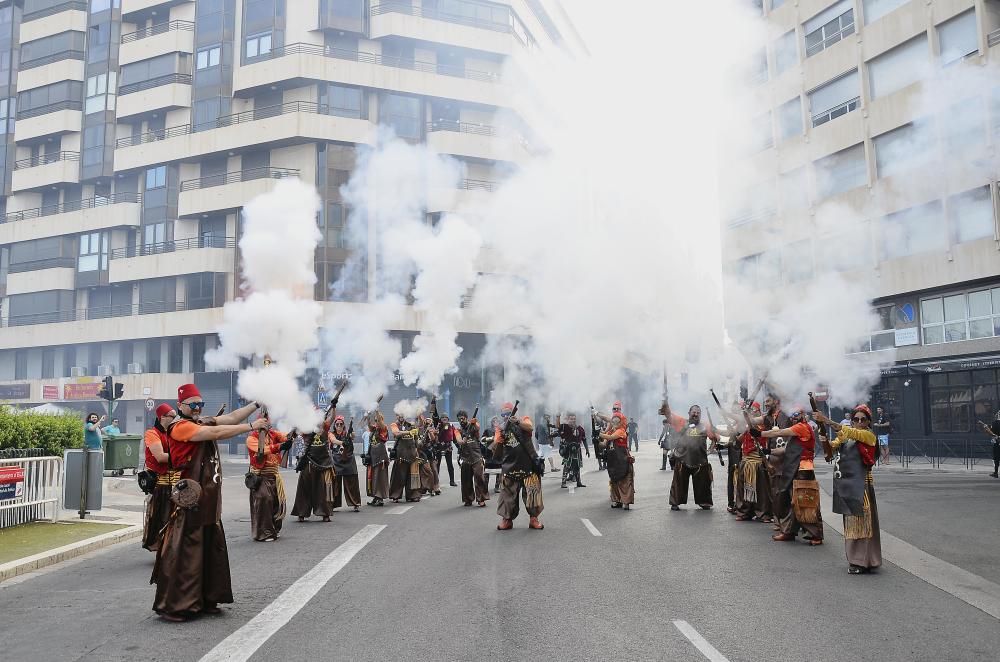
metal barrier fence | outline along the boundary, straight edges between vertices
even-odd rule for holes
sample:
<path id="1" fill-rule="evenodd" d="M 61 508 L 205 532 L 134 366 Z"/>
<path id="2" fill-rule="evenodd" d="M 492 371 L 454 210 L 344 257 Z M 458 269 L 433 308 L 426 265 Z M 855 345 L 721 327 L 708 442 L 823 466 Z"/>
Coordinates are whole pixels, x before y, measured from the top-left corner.
<path id="1" fill-rule="evenodd" d="M 970 470 L 982 462 L 992 463 L 993 445 L 985 435 L 981 438 L 955 439 L 930 439 L 926 438 L 910 439 L 890 439 L 890 453 L 905 467 L 909 467 L 911 463 L 921 466 L 929 466 L 933 468 L 942 468 L 946 466 L 956 467 L 960 466 Z"/>
<path id="2" fill-rule="evenodd" d="M 45 519 L 55 522 L 59 516 L 64 475 L 62 457 L 47 456 L 0 459 L 0 529 L 6 528 L 38 520 Z"/>

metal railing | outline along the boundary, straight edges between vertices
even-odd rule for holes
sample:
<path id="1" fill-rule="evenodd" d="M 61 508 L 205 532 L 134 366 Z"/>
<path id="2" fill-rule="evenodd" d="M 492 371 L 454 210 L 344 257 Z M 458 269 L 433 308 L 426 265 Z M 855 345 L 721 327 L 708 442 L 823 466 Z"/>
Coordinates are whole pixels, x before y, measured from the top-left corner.
<path id="1" fill-rule="evenodd" d="M 370 12 L 372 16 L 390 13 L 397 13 L 457 24 L 499 32 L 512 34 L 518 38 L 522 43 L 526 43 L 520 34 L 515 31 L 510 23 L 503 23 L 443 12 L 438 10 L 412 6 L 408 3 L 389 2 L 375 5 L 371 7 Z"/>
<path id="2" fill-rule="evenodd" d="M 83 321 L 140 315 L 178 312 L 211 308 L 216 307 L 213 300 L 206 299 L 188 303 L 171 301 L 147 302 L 141 302 L 137 304 L 129 304 L 98 306 L 87 308 L 17 316 L 13 316 L 3 321 L 2 327 L 13 327 L 68 322 Z"/>
<path id="3" fill-rule="evenodd" d="M 852 16 L 851 22 L 844 25 L 836 32 L 826 37 L 821 41 L 808 46 L 806 50 L 806 57 L 810 57 L 824 50 L 830 46 L 855 33 L 855 24 Z M 843 18 L 843 14 L 842 16 L 838 18 Z"/>
<path id="4" fill-rule="evenodd" d="M 62 101 L 27 110 L 18 110 L 16 117 L 17 120 L 23 120 L 63 110 L 81 111 L 83 106 L 81 101 L 73 100 Z"/>
<path id="5" fill-rule="evenodd" d="M 890 451 L 905 468 L 915 462 L 918 466 L 925 465 L 935 468 L 942 468 L 946 466 L 961 466 L 967 469 L 971 469 L 983 461 L 992 462 L 992 442 L 985 436 L 962 439 L 941 439 L 927 438 L 905 439 L 890 439 Z"/>
<path id="6" fill-rule="evenodd" d="M 1000 28 L 989 33 L 987 37 L 987 41 L 988 47 L 992 47 L 1000 44 Z"/>
<path id="7" fill-rule="evenodd" d="M 237 245 L 235 237 L 200 236 L 185 239 L 116 248 L 111 251 L 110 258 L 112 260 L 162 254 L 185 250 L 209 248 L 233 248 Z"/>
<path id="8" fill-rule="evenodd" d="M 276 48 L 259 59 L 275 59 L 291 55 L 314 55 L 336 59 L 368 63 L 389 67 L 462 78 L 492 83 L 500 81 L 499 73 L 488 72 L 441 64 L 420 61 L 413 59 L 349 50 L 314 44 L 295 43 Z"/>
<path id="9" fill-rule="evenodd" d="M 265 167 L 254 168 L 215 175 L 206 176 L 198 179 L 186 180 L 180 183 L 180 191 L 197 190 L 230 184 L 263 179 L 281 179 L 291 177 L 299 177 L 300 172 L 298 169 Z"/>
<path id="10" fill-rule="evenodd" d="M 29 262 L 15 263 L 10 264 L 8 268 L 8 273 L 23 273 L 27 272 L 53 268 L 74 268 L 78 265 L 76 257 L 70 256 L 43 259 Z"/>
<path id="11" fill-rule="evenodd" d="M 17 459 L 41 457 L 49 457 L 47 452 L 44 448 L 36 447 L 34 448 L 12 448 L 0 449 L 0 459 Z"/>
<path id="12" fill-rule="evenodd" d="M 83 0 L 70 0 L 45 8 L 22 14 L 21 23 L 50 16 L 66 11 L 73 10 L 87 12 L 87 2 Z"/>
<path id="13" fill-rule="evenodd" d="M 195 23 L 190 21 L 178 20 L 171 21 L 157 24 L 128 33 L 123 34 L 120 39 L 121 44 L 129 43 L 157 35 L 173 31 L 188 31 L 193 32 L 195 28 Z"/>
<path id="14" fill-rule="evenodd" d="M 30 168 L 62 161 L 79 161 L 80 156 L 79 152 L 60 151 L 19 160 L 15 162 L 15 170 Z"/>
<path id="15" fill-rule="evenodd" d="M 812 116 L 812 125 L 814 128 L 826 123 L 836 118 L 849 113 L 857 109 L 861 97 L 857 97 L 832 108 L 819 113 Z"/>
<path id="16" fill-rule="evenodd" d="M 457 188 L 467 190 L 482 190 L 490 192 L 494 191 L 497 185 L 495 182 L 484 180 L 464 179 L 459 184 Z"/>
<path id="17" fill-rule="evenodd" d="M 67 59 L 84 60 L 85 56 L 85 52 L 81 50 L 71 49 L 63 51 L 29 61 L 22 61 L 19 65 L 19 70 L 25 70 L 42 66 Z"/>
<path id="18" fill-rule="evenodd" d="M 175 84 L 192 85 L 192 77 L 190 74 L 178 73 L 171 73 L 165 75 L 126 85 L 121 86 L 118 91 L 118 96 L 122 96 L 170 84 Z"/>
<path id="19" fill-rule="evenodd" d="M 116 193 L 109 196 L 101 196 L 62 203 L 12 212 L 0 216 L 0 223 L 10 222 L 53 215 L 63 213 L 107 206 L 112 204 L 131 203 L 141 203 L 142 197 L 140 193 Z"/>
<path id="20" fill-rule="evenodd" d="M 0 503 L 0 529 L 43 519 L 57 521 L 60 512 L 64 474 L 62 457 L 47 456 L 0 459 L 0 473 L 20 477 L 20 492 Z"/>
<path id="21" fill-rule="evenodd" d="M 435 132 L 442 131 L 467 133 L 490 136 L 496 135 L 496 131 L 493 126 L 476 123 L 465 122 L 454 120 L 437 120 L 427 123 L 427 128 L 428 132 Z"/>

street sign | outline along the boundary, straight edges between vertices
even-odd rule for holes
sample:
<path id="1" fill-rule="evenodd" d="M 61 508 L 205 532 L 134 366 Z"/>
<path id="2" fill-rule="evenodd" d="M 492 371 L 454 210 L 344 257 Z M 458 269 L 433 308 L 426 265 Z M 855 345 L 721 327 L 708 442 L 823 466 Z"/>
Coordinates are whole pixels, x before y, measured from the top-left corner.
<path id="1" fill-rule="evenodd" d="M 151 395 L 151 387 L 143 387 L 142 392 L 143 396 L 147 396 Z"/>
<path id="2" fill-rule="evenodd" d="M 150 398 L 145 400 L 145 407 L 147 411 L 153 411 L 154 407 L 155 404 L 153 399 Z"/>

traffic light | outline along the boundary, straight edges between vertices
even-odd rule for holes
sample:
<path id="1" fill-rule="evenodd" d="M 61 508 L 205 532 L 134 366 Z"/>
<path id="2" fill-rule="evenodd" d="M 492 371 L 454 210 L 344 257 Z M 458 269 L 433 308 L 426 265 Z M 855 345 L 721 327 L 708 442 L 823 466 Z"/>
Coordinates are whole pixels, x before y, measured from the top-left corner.
<path id="1" fill-rule="evenodd" d="M 124 395 L 124 385 L 121 383 L 114 383 L 114 400 L 121 400 Z"/>
<path id="2" fill-rule="evenodd" d="M 113 378 L 110 376 L 106 376 L 102 381 L 102 386 L 98 393 L 98 397 L 105 400 L 112 401 L 114 391 Z"/>

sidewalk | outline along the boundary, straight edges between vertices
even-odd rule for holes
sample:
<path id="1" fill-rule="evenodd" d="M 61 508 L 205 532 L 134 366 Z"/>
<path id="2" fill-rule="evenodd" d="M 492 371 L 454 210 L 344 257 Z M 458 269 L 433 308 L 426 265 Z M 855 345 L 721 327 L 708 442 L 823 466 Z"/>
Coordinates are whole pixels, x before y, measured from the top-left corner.
<path id="1" fill-rule="evenodd" d="M 104 477 L 102 487 L 102 508 L 91 512 L 81 521 L 77 511 L 61 510 L 58 522 L 36 522 L 0 531 L 0 582 L 57 563 L 121 542 L 133 541 L 141 537 L 145 498 L 138 487 L 134 476 L 120 478 Z"/>

